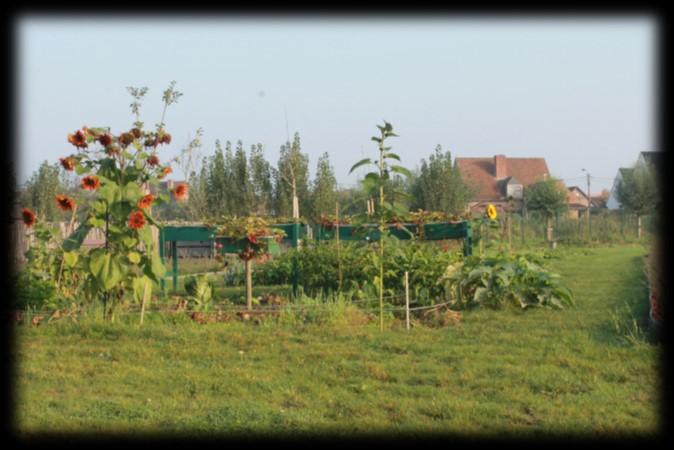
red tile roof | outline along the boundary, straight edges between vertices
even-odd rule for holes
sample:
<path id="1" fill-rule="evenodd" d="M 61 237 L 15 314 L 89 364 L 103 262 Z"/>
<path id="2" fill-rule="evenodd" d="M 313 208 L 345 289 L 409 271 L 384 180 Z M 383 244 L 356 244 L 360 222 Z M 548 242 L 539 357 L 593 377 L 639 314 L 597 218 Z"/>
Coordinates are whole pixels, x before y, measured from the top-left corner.
<path id="1" fill-rule="evenodd" d="M 567 188 L 567 203 L 570 205 L 576 205 L 584 207 L 587 207 L 588 201 L 587 194 L 581 189 L 577 186 L 572 186 Z"/>
<path id="2" fill-rule="evenodd" d="M 505 197 L 505 189 L 504 184 L 495 178 L 495 172 L 494 157 L 474 158 L 458 158 L 454 159 L 464 182 L 474 191 L 472 200 L 497 200 Z M 506 177 L 513 177 L 525 187 L 550 175 L 546 162 L 544 158 L 506 158 Z"/>

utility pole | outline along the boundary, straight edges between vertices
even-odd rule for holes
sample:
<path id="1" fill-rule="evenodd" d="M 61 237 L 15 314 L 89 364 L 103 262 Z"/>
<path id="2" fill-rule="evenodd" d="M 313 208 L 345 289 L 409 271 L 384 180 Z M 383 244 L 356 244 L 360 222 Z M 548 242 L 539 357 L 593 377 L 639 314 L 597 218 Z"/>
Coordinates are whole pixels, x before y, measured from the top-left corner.
<path id="1" fill-rule="evenodd" d="M 587 174 L 587 182 L 588 202 L 587 219 L 588 237 L 588 241 L 591 241 L 591 218 L 590 220 L 591 212 L 591 200 L 590 183 L 591 177 L 589 171 Z"/>
<path id="2" fill-rule="evenodd" d="M 586 211 L 587 217 L 587 230 L 588 242 L 592 241 L 591 240 L 591 225 L 590 221 L 591 205 L 591 199 L 590 184 L 591 176 L 588 170 L 584 168 L 581 170 L 587 173 L 587 197 L 588 201 L 587 212 Z"/>

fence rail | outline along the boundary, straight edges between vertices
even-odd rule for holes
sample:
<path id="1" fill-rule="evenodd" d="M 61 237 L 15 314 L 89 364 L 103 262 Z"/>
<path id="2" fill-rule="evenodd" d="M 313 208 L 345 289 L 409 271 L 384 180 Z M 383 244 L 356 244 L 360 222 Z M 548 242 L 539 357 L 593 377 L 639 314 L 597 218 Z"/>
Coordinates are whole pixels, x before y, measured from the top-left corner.
<path id="1" fill-rule="evenodd" d="M 20 220 L 16 220 L 11 224 L 10 241 L 12 246 L 13 262 L 13 267 L 16 269 L 22 267 L 26 260 L 25 254 L 35 242 L 35 238 L 31 230 Z M 105 245 L 105 234 L 102 229 L 94 228 L 89 231 L 82 244 L 83 247 L 88 248 L 101 247 Z M 60 240 L 64 239 L 72 233 L 80 224 L 76 221 L 71 228 L 70 222 L 53 222 L 46 225 L 57 231 L 57 235 Z M 153 239 L 156 244 L 158 241 L 158 229 L 153 226 L 151 227 Z"/>
<path id="2" fill-rule="evenodd" d="M 474 239 L 478 240 L 483 239 L 485 243 L 506 242 L 510 241 L 512 248 L 516 249 L 532 245 L 545 245 L 547 222 L 540 214 L 530 213 L 524 216 L 518 213 L 513 213 L 510 217 L 510 230 L 509 234 L 504 216 L 500 217 L 501 229 L 490 229 L 484 228 L 481 232 L 480 227 L 474 227 Z M 589 241 L 596 243 L 622 243 L 639 241 L 637 234 L 638 225 L 637 216 L 620 210 L 604 210 L 590 215 L 590 234 Z M 553 240 L 561 243 L 580 244 L 588 242 L 588 224 L 586 217 L 574 218 L 562 213 L 552 218 L 551 223 L 553 230 Z M 654 214 L 642 216 L 641 224 L 642 234 L 641 239 L 646 240 L 655 233 L 659 218 Z"/>

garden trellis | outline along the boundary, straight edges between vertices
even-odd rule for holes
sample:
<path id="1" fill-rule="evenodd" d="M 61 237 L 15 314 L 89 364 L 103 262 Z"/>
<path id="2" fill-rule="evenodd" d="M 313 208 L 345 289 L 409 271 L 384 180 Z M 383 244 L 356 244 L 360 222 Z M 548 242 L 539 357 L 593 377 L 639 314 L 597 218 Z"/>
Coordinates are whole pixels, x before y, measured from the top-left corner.
<path id="1" fill-rule="evenodd" d="M 440 222 L 421 224 L 410 223 L 394 224 L 389 224 L 388 229 L 392 235 L 405 241 L 416 237 L 426 241 L 453 239 L 463 239 L 463 256 L 472 256 L 472 243 L 473 239 L 471 225 L 467 220 L 457 222 Z M 380 233 L 377 224 L 366 224 L 361 226 L 340 224 L 339 227 L 334 226 L 330 227 L 319 223 L 315 235 L 316 242 L 335 239 L 335 230 L 339 230 L 338 239 L 348 241 L 368 239 L 375 241 L 379 239 Z"/>
<path id="2" fill-rule="evenodd" d="M 243 249 L 245 244 L 245 240 L 234 240 L 225 236 L 216 236 L 216 227 L 203 225 L 166 225 L 160 228 L 159 241 L 160 255 L 162 262 L 165 262 L 166 256 L 166 244 L 170 243 L 171 248 L 172 266 L 171 270 L 167 271 L 167 275 L 172 277 L 173 292 L 177 292 L 177 279 L 179 271 L 179 258 L 177 257 L 178 241 L 195 242 L 213 241 L 222 244 L 221 253 L 232 253 L 237 252 Z M 298 223 L 291 224 L 275 224 L 271 227 L 284 231 L 285 235 L 282 239 L 282 242 L 286 242 L 293 248 L 298 248 L 299 239 L 303 236 L 306 236 L 306 225 Z M 293 290 L 297 291 L 297 274 L 293 275 Z M 164 290 L 164 279 L 161 283 L 162 290 Z"/>

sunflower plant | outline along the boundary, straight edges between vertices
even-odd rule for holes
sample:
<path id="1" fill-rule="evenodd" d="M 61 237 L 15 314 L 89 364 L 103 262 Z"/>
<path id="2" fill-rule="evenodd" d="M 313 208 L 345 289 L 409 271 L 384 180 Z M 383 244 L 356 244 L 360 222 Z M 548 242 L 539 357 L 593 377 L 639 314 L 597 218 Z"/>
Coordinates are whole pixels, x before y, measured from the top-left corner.
<path id="1" fill-rule="evenodd" d="M 485 238 L 489 237 L 488 233 L 490 228 L 495 229 L 499 228 L 499 215 L 496 206 L 490 203 L 485 208 L 483 212 L 473 219 L 473 229 L 478 231 L 473 238 L 475 243 L 479 244 L 480 254 L 483 254 Z"/>
<path id="2" fill-rule="evenodd" d="M 139 114 L 140 100 L 148 89 L 130 90 L 136 101 L 131 106 L 136 119 L 131 130 L 114 133 L 107 127 L 83 127 L 67 135 L 67 140 L 74 148 L 74 152 L 59 159 L 63 168 L 81 176 L 80 187 L 91 193 L 86 204 L 81 206 L 82 222 L 61 245 L 63 259 L 70 268 L 82 274 L 82 292 L 91 299 L 100 298 L 104 305 L 104 315 L 108 314 L 108 305 L 126 298 L 145 303 L 150 298 L 153 282 L 159 282 L 166 272 L 154 243 L 150 225 L 160 226 L 152 217 L 152 206 L 170 202 L 169 194 L 152 194 L 150 187 L 159 185 L 160 181 L 172 172 L 170 160 L 162 163 L 161 150 L 171 143 L 171 136 L 164 127 L 164 115 L 167 107 L 180 96 L 172 84 L 164 93 L 164 111 L 161 122 L 152 131 L 144 130 Z M 104 246 L 88 250 L 81 247 L 86 235 L 97 228 L 105 237 Z M 62 210 L 74 212 L 77 206 L 74 200 L 60 193 L 54 199 Z M 179 202 L 187 197 L 187 184 L 178 184 L 172 191 L 173 198 Z"/>
<path id="3" fill-rule="evenodd" d="M 378 143 L 379 154 L 378 159 L 373 161 L 370 157 L 359 161 L 351 168 L 350 173 L 362 166 L 374 166 L 374 170 L 365 175 L 363 183 L 366 192 L 378 191 L 379 201 L 373 215 L 377 222 L 380 236 L 377 253 L 373 254 L 373 261 L 379 269 L 379 275 L 375 277 L 374 282 L 378 287 L 380 308 L 380 329 L 383 330 L 384 290 L 384 253 L 385 243 L 390 234 L 386 224 L 399 219 L 408 213 L 406 209 L 394 202 L 395 195 L 401 196 L 404 194 L 394 189 L 389 190 L 389 196 L 385 196 L 385 187 L 389 184 L 392 174 L 397 174 L 407 177 L 411 177 L 411 172 L 405 167 L 390 163 L 394 160 L 400 162 L 400 156 L 390 151 L 391 147 L 386 145 L 386 138 L 397 137 L 393 130 L 393 126 L 384 120 L 384 126 L 376 125 L 380 132 L 380 136 L 375 136 L 370 139 Z M 355 222 L 363 222 L 369 220 L 370 216 L 359 215 L 355 217 Z"/>

